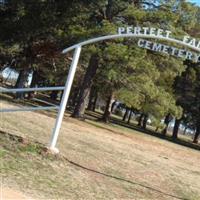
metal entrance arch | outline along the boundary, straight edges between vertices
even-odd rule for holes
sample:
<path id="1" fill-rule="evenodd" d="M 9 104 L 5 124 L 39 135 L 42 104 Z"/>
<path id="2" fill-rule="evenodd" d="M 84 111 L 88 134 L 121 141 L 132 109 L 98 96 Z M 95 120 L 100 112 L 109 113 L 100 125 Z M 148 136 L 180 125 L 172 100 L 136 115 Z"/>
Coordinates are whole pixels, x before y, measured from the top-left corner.
<path id="1" fill-rule="evenodd" d="M 71 51 L 75 49 L 72 62 L 70 68 L 65 86 L 65 87 L 58 114 L 51 138 L 50 145 L 50 149 L 53 151 L 58 152 L 57 148 L 55 147 L 57 142 L 58 137 L 65 110 L 69 96 L 74 77 L 78 63 L 81 51 L 82 46 L 83 46 L 101 41 L 106 40 L 114 39 L 131 37 L 136 38 L 140 38 L 157 39 L 174 43 L 187 47 L 200 53 L 200 49 L 184 42 L 173 38 L 166 37 L 153 35 L 141 34 L 117 34 L 115 35 L 110 35 L 94 38 L 74 45 L 63 50 L 62 53 L 64 54 Z"/>
<path id="2" fill-rule="evenodd" d="M 200 52 L 200 49 L 196 47 L 182 41 L 175 39 L 167 37 L 153 35 L 147 34 L 136 34 L 130 33 L 132 34 L 122 34 L 110 35 L 94 38 L 74 45 L 70 47 L 63 50 L 61 54 L 64 54 L 70 51 L 75 50 L 74 53 L 73 58 L 67 78 L 66 82 L 64 87 L 56 87 L 34 88 L 27 88 L 1 89 L 0 87 L 0 92 L 5 93 L 22 92 L 27 91 L 25 92 L 32 91 L 43 91 L 60 90 L 64 90 L 64 91 L 60 105 L 61 106 L 55 106 L 53 105 L 45 107 L 30 107 L 15 109 L 0 109 L 0 112 L 8 112 L 23 111 L 40 110 L 44 110 L 59 109 L 56 121 L 51 137 L 50 143 L 48 146 L 49 149 L 54 152 L 57 153 L 59 152 L 56 146 L 57 141 L 63 118 L 68 99 L 73 81 L 80 55 L 82 46 L 94 43 L 101 41 L 106 40 L 121 38 L 126 38 L 131 37 L 136 38 L 140 38 L 157 39 L 174 43 L 187 47 L 194 50 L 195 51 Z"/>

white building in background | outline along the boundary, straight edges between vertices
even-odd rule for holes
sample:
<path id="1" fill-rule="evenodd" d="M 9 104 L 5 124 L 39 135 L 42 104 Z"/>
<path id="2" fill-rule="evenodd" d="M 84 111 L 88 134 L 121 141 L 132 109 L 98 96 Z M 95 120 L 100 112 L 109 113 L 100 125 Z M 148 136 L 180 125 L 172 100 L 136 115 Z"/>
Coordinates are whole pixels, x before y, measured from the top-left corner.
<path id="1" fill-rule="evenodd" d="M 5 84 L 15 86 L 17 79 L 19 75 L 19 72 L 14 69 L 10 67 L 6 67 L 3 71 L 0 71 L 0 83 L 3 82 Z M 27 87 L 30 86 L 32 79 L 32 72 L 30 73 L 29 74 L 27 81 Z"/>
<path id="2" fill-rule="evenodd" d="M 7 67 L 2 71 L 0 73 L 0 82 L 2 81 L 3 83 L 14 86 L 16 82 L 19 75 L 19 74 L 16 70 L 9 67 Z"/>

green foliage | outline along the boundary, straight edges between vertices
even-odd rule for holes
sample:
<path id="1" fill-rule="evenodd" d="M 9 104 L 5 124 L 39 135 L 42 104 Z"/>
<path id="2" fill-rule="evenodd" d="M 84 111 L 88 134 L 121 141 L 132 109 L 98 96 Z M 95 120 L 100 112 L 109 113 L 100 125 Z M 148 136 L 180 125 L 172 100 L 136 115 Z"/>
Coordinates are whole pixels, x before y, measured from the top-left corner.
<path id="1" fill-rule="evenodd" d="M 113 0 L 80 1 L 76 0 L 72 1 L 52 1 L 36 0 L 34 4 L 24 0 L 12 0 L 5 7 L 1 7 L 0 12 L 0 29 L 3 30 L 0 36 L 0 63 L 5 63 L 11 61 L 14 57 L 17 61 L 16 68 L 21 69 L 28 68 L 36 70 L 52 84 L 63 85 L 66 75 L 68 71 L 72 54 L 69 54 L 65 57 L 60 56 L 61 49 L 92 37 L 110 34 L 116 34 L 117 27 L 123 25 L 132 25 L 149 26 L 171 30 L 178 37 L 186 33 L 199 38 L 200 23 L 199 25 L 200 13 L 200 9 L 184 0 L 167 0 L 147 1 L 142 3 L 139 1 Z M 176 95 L 173 86 L 175 78 L 180 75 L 185 68 L 181 60 L 164 55 L 137 48 L 136 39 L 116 39 L 118 40 L 106 41 L 85 47 L 82 55 L 77 77 L 75 81 L 76 86 L 80 86 L 80 81 L 88 64 L 90 58 L 92 54 L 97 53 L 99 57 L 99 67 L 93 83 L 102 95 L 106 97 L 112 92 L 116 98 L 128 105 L 149 114 L 156 123 L 169 112 L 177 117 L 182 115 L 182 106 L 185 111 L 185 104 L 179 103 L 180 107 L 176 105 L 176 99 L 182 102 L 186 102 L 186 98 L 180 95 L 182 91 Z M 198 78 L 197 70 L 191 69 L 187 71 L 190 82 L 190 86 L 195 90 Z M 142 8 L 146 5 L 146 9 Z"/>
<path id="2" fill-rule="evenodd" d="M 188 62 L 186 63 L 187 67 L 186 70 L 180 75 L 182 76 L 177 77 L 176 80 L 174 84 L 174 88 L 177 95 L 177 104 L 183 108 L 183 114 L 184 112 L 183 119 L 187 126 L 188 125 L 192 126 L 193 128 L 197 126 L 199 126 L 200 118 L 200 97 L 199 93 L 200 89 L 200 78 L 199 80 L 200 74 L 200 69 L 198 64 L 190 63 L 192 62 Z"/>

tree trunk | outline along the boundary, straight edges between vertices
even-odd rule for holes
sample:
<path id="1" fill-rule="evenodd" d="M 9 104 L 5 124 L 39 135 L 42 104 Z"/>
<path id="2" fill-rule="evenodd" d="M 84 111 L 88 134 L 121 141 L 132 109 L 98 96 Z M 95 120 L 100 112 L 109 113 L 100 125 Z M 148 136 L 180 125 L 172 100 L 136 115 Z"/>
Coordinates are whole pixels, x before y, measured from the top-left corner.
<path id="1" fill-rule="evenodd" d="M 59 91 L 52 91 L 50 95 L 50 99 L 55 100 L 57 100 L 58 95 Z"/>
<path id="2" fill-rule="evenodd" d="M 15 85 L 15 88 L 25 88 L 26 86 L 26 82 L 27 84 L 29 74 L 29 70 L 25 69 L 24 70 L 20 70 L 19 75 L 17 81 Z M 17 91 L 16 96 L 15 98 L 18 99 L 23 99 L 25 95 L 24 96 L 24 92 L 18 92 Z"/>
<path id="3" fill-rule="evenodd" d="M 128 111 L 129 111 L 128 107 L 126 107 L 126 111 L 125 112 L 122 120 L 125 121 L 128 115 Z"/>
<path id="4" fill-rule="evenodd" d="M 92 110 L 94 113 L 95 111 L 96 105 L 98 97 L 98 92 L 96 92 L 95 98 L 93 103 Z"/>
<path id="5" fill-rule="evenodd" d="M 60 96 L 59 100 L 61 103 L 62 99 L 64 93 L 64 90 L 62 90 Z"/>
<path id="6" fill-rule="evenodd" d="M 171 116 L 169 112 L 165 117 L 164 124 L 165 122 L 165 127 L 162 131 L 162 134 L 165 136 L 167 134 L 167 130 L 169 125 L 169 123 L 171 120 L 170 121 Z"/>
<path id="7" fill-rule="evenodd" d="M 110 21 L 112 20 L 112 10 L 113 4 L 113 0 L 108 0 L 106 10 L 106 14 L 105 12 L 107 20 Z"/>
<path id="8" fill-rule="evenodd" d="M 165 136 L 166 136 L 168 127 L 168 125 L 165 125 L 165 127 L 162 131 L 162 135 Z"/>
<path id="9" fill-rule="evenodd" d="M 148 117 L 147 113 L 146 115 L 145 113 L 143 121 L 142 126 L 143 129 L 147 129 L 146 128 Z"/>
<path id="10" fill-rule="evenodd" d="M 143 120 L 144 114 L 142 113 L 139 118 L 138 121 L 138 126 L 142 127 L 140 126 L 142 126 L 142 122 Z"/>
<path id="11" fill-rule="evenodd" d="M 92 111 L 93 109 L 93 103 L 95 96 L 96 92 L 94 86 L 92 86 L 90 91 L 89 100 L 88 104 L 87 109 L 88 110 Z"/>
<path id="12" fill-rule="evenodd" d="M 193 143 L 196 143 L 197 144 L 199 139 L 200 133 L 200 122 L 197 126 L 194 138 Z"/>
<path id="13" fill-rule="evenodd" d="M 133 110 L 131 109 L 129 113 L 129 115 L 127 123 L 129 124 L 132 116 Z"/>
<path id="14" fill-rule="evenodd" d="M 175 123 L 172 136 L 173 139 L 177 139 L 179 128 L 181 121 L 181 119 L 177 119 L 176 117 L 175 122 Z"/>
<path id="15" fill-rule="evenodd" d="M 115 112 L 114 111 L 114 108 L 117 102 L 116 99 L 112 104 L 111 109 L 111 113 Z"/>
<path id="16" fill-rule="evenodd" d="M 102 119 L 104 122 L 108 123 L 110 118 L 111 110 L 112 103 L 113 93 L 111 93 L 111 94 L 108 98 L 106 105 L 106 106 Z"/>
<path id="17" fill-rule="evenodd" d="M 70 97 L 69 104 L 70 106 L 75 107 L 77 99 L 79 92 L 79 87 L 76 87 L 72 89 Z"/>
<path id="18" fill-rule="evenodd" d="M 77 104 L 75 107 L 74 111 L 72 115 L 72 117 L 77 118 L 84 118 L 84 114 L 86 105 L 90 91 L 92 83 L 92 81 L 96 73 L 96 71 L 98 67 L 98 61 L 99 59 L 97 54 L 93 54 L 90 59 L 88 67 L 86 73 L 84 77 L 84 80 L 81 88 L 80 91 Z"/>

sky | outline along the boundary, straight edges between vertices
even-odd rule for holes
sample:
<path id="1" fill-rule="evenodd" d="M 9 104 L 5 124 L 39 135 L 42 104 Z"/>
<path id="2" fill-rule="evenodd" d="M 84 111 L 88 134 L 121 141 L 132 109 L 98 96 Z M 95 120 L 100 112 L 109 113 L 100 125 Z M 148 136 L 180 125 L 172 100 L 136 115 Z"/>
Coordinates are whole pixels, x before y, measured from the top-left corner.
<path id="1" fill-rule="evenodd" d="M 200 6 L 200 0 L 187 0 L 190 2 L 195 3 Z"/>

